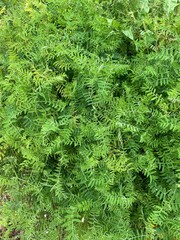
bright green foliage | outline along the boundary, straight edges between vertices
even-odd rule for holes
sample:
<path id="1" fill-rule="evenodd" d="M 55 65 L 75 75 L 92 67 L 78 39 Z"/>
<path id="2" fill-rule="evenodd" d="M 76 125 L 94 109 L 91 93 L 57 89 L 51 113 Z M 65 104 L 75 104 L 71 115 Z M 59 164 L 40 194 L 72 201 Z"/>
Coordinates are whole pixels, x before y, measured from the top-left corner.
<path id="1" fill-rule="evenodd" d="M 1 0 L 0 5 L 0 188 L 3 194 L 8 193 L 12 199 L 1 206 L 0 223 L 8 229 L 2 239 L 8 239 L 12 229 L 21 230 L 21 239 L 55 240 L 53 239 L 92 240 L 168 239 L 176 240 L 180 239 L 180 146 L 180 123 L 179 119 L 180 101 L 180 67 L 179 36 L 180 32 L 179 7 L 179 0 L 123 0 L 41 0 Z"/>

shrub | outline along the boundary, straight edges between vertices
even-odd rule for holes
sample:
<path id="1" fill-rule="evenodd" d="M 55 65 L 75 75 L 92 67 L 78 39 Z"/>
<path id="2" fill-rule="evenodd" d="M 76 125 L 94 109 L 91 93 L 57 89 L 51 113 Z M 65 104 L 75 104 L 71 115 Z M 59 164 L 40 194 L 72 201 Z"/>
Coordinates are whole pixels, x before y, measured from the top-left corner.
<path id="1" fill-rule="evenodd" d="M 179 41 L 180 25 L 178 16 L 179 12 L 179 4 L 177 0 L 143 0 L 130 1 L 72 0 L 39 0 L 29 1 L 3 0 L 0 4 L 0 26 L 1 30 L 0 41 L 0 163 L 0 188 L 3 196 L 10 196 L 1 205 L 1 225 L 6 228 L 3 239 L 9 239 L 12 232 L 16 230 L 21 239 L 78 239 L 97 240 L 134 239 L 180 239 L 179 200 L 180 196 L 179 139 L 180 126 L 179 117 L 180 90 L 179 71 Z"/>

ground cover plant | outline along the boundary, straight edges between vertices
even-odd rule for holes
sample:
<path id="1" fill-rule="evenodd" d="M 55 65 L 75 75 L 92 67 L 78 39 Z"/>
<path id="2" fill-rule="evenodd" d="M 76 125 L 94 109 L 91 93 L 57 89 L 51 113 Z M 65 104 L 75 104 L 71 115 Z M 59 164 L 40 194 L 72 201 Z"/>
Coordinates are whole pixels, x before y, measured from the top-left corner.
<path id="1" fill-rule="evenodd" d="M 157 239 L 180 240 L 180 149 L 179 145 L 180 135 L 180 124 L 179 117 L 180 103 L 179 40 L 180 28 L 179 11 L 180 7 L 178 0 L 65 0 L 0 0 L 0 192 L 0 229 L 1 239 L 74 240 L 120 240 L 141 239 L 152 240 Z"/>

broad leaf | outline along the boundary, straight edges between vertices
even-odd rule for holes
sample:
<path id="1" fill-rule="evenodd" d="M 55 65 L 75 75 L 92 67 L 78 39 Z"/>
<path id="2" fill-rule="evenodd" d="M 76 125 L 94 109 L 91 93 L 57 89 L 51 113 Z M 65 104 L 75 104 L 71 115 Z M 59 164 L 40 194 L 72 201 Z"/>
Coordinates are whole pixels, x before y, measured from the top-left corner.
<path id="1" fill-rule="evenodd" d="M 149 7 L 148 3 L 149 5 L 149 0 L 140 0 L 140 6 L 141 10 L 142 10 L 146 13 L 150 12 L 149 11 Z"/>
<path id="2" fill-rule="evenodd" d="M 165 0 L 164 9 L 167 14 L 168 14 L 174 11 L 175 7 L 179 5 L 178 1 L 179 2 L 178 0 Z"/>
<path id="3" fill-rule="evenodd" d="M 127 37 L 132 40 L 134 40 L 134 37 L 131 29 L 127 30 L 123 30 L 122 33 Z"/>

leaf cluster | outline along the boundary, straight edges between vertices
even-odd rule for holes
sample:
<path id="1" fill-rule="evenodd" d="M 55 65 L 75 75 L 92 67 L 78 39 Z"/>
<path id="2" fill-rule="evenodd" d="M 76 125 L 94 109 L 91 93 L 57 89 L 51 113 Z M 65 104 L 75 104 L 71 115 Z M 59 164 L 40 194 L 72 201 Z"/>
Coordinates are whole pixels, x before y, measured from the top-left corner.
<path id="1" fill-rule="evenodd" d="M 3 201 L 0 207 L 0 225 L 5 226 L 7 230 L 3 235 L 3 239 L 9 239 L 11 232 L 15 229 L 21 233 L 20 239 L 70 239 L 74 240 L 89 239 L 93 240 L 168 239 L 180 239 L 180 166 L 179 162 L 180 152 L 179 144 L 180 134 L 179 104 L 180 100 L 179 61 L 179 39 L 180 27 L 178 15 L 180 7 L 178 0 L 138 0 L 134 1 L 74 0 L 33 0 L 3 0 L 0 4 L 0 163 L 0 185 L 1 195 L 9 194 L 10 198 Z"/>

